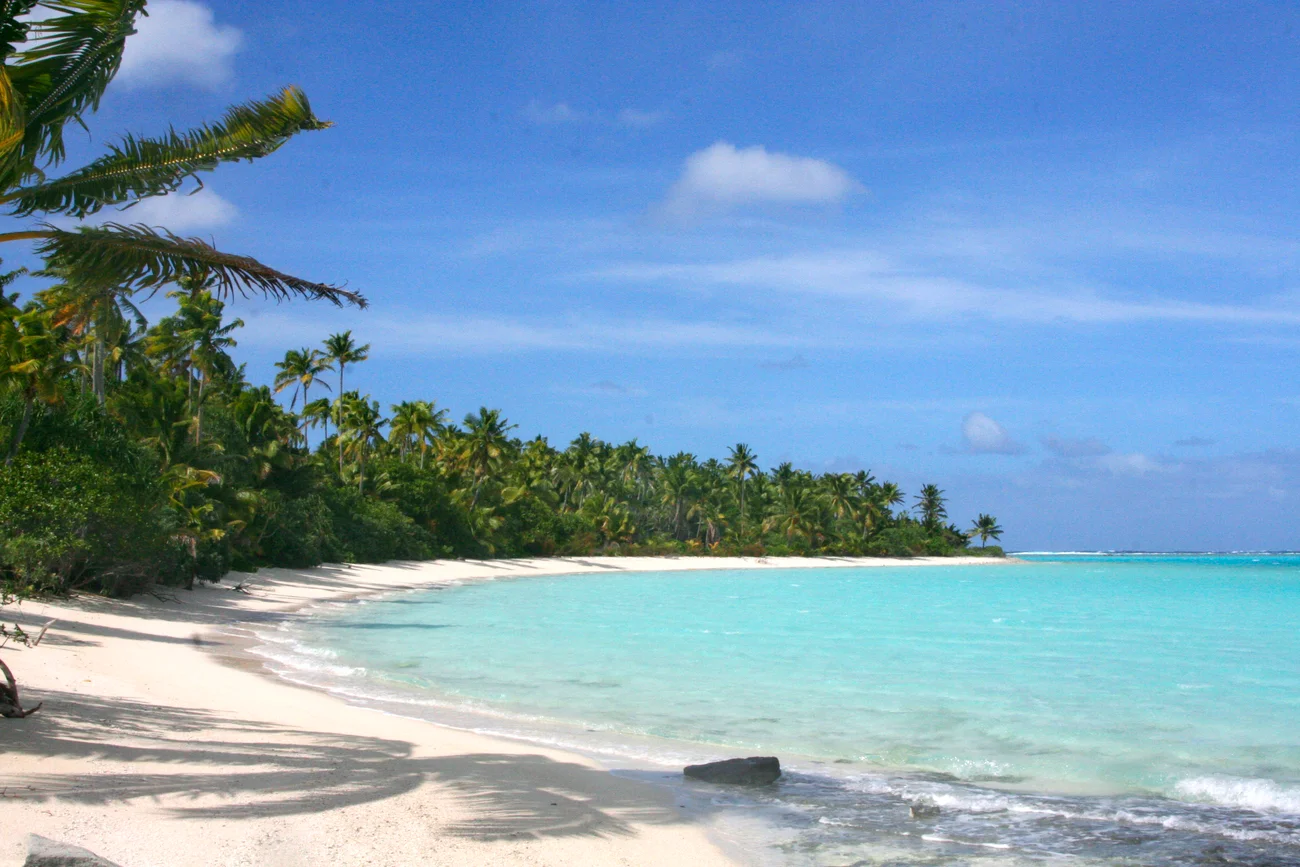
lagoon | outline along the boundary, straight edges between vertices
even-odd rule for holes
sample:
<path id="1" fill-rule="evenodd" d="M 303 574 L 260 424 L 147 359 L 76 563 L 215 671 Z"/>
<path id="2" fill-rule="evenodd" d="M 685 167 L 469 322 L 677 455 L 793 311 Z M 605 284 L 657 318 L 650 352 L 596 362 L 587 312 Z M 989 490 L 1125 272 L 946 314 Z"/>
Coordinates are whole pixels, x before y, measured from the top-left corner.
<path id="1" fill-rule="evenodd" d="M 473 584 L 404 594 L 338 608 L 276 636 L 277 663 L 301 679 L 402 712 L 597 751 L 646 768 L 733 754 L 777 754 L 792 770 L 781 788 L 756 800 L 773 832 L 766 847 L 784 863 L 831 863 L 848 856 L 960 863 L 1045 858 L 1052 853 L 1170 865 L 1209 851 L 1267 864 L 1300 856 L 1300 556 L 1053 556 L 1002 565 L 709 571 L 552 576 Z M 938 805 L 940 816 L 922 823 L 909 819 L 908 805 Z"/>

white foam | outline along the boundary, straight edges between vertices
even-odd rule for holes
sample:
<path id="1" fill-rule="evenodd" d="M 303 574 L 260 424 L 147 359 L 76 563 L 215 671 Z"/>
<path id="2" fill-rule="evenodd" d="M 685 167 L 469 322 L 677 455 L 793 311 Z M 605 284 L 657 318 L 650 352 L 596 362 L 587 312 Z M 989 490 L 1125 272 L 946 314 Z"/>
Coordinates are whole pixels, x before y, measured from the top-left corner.
<path id="1" fill-rule="evenodd" d="M 1264 778 L 1243 778 L 1223 776 L 1206 776 L 1182 780 L 1174 787 L 1178 796 L 1185 799 L 1253 810 L 1260 812 L 1300 814 L 1300 788 L 1283 786 L 1272 780 Z"/>

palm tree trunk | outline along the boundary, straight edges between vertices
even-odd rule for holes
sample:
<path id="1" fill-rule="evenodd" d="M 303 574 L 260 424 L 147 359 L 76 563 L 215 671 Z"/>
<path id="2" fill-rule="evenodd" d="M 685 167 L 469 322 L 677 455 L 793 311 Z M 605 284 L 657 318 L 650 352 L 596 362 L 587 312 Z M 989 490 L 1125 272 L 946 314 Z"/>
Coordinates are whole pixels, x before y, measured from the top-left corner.
<path id="1" fill-rule="evenodd" d="M 106 343 L 100 325 L 96 323 L 96 330 L 94 344 L 94 354 L 92 368 L 92 386 L 98 404 L 102 407 L 106 404 L 105 375 L 105 359 Z"/>
<path id="2" fill-rule="evenodd" d="M 17 454 L 24 437 L 30 421 L 34 400 L 32 397 L 26 397 L 23 415 L 13 437 L 11 446 L 5 460 L 5 466 L 9 466 Z"/>
<path id="3" fill-rule="evenodd" d="M 339 473 L 341 478 L 343 471 L 343 445 L 341 435 L 341 427 L 342 401 L 344 394 L 344 363 L 340 358 L 339 367 L 339 390 L 336 402 L 338 417 L 336 420 L 336 428 L 339 433 L 338 438 L 338 455 Z"/>
<path id="4" fill-rule="evenodd" d="M 197 400 L 197 407 L 195 415 L 196 422 L 195 429 L 195 445 L 198 446 L 201 441 L 204 408 L 203 403 L 206 381 L 206 377 L 202 377 L 199 381 Z"/>
<path id="5" fill-rule="evenodd" d="M 742 474 L 740 481 L 740 534 L 743 542 L 744 535 L 745 517 L 745 480 Z"/>

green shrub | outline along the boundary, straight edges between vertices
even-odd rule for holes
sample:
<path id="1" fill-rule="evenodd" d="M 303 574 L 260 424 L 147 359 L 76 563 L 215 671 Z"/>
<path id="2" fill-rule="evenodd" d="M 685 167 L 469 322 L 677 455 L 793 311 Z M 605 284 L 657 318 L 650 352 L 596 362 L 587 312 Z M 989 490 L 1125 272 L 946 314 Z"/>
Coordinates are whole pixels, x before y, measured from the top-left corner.
<path id="1" fill-rule="evenodd" d="M 59 446 L 42 452 L 22 451 L 9 467 L 0 467 L 0 571 L 7 588 L 23 592 L 63 593 L 83 585 L 113 595 L 130 595 L 159 579 L 178 581 L 184 572 L 186 553 L 175 539 L 160 491 L 103 460 Z"/>
<path id="2" fill-rule="evenodd" d="M 323 498 L 330 514 L 332 529 L 328 544 L 322 551 L 322 561 L 376 563 L 397 559 L 429 559 L 442 552 L 429 532 L 419 526 L 393 503 L 377 500 L 364 496 L 351 487 L 337 487 L 324 490 Z"/>

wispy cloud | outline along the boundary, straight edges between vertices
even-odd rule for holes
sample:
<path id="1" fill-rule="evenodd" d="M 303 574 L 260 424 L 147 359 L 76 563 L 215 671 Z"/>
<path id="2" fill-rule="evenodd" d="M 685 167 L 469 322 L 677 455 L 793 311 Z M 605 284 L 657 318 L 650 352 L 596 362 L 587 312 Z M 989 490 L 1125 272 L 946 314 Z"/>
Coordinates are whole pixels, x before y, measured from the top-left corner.
<path id="1" fill-rule="evenodd" d="M 383 335 L 383 351 L 397 355 L 435 356 L 452 353 L 494 354 L 539 351 L 655 352 L 666 349 L 691 350 L 741 350 L 753 347 L 791 347 L 804 344 L 800 338 L 759 328 L 717 322 L 644 319 L 628 320 L 597 320 L 585 315 L 539 321 L 481 316 L 438 316 L 420 315 L 395 317 L 391 316 L 366 316 L 364 323 L 369 332 Z M 317 340 L 344 321 L 312 315 L 291 315 L 275 311 L 246 316 L 247 325 L 240 337 L 242 344 L 275 348 L 298 342 Z M 348 314 L 348 327 L 357 324 L 355 314 Z"/>
<path id="2" fill-rule="evenodd" d="M 213 12 L 207 5 L 191 0 L 150 0 L 146 14 L 136 20 L 136 33 L 126 40 L 121 66 L 115 82 L 130 87 L 156 86 L 182 82 L 209 89 L 218 89 L 233 78 L 233 59 L 243 41 L 242 33 L 235 27 L 217 24 Z"/>
<path id="3" fill-rule="evenodd" d="M 686 159 L 681 176 L 672 187 L 658 209 L 662 215 L 678 219 L 685 219 L 744 206 L 764 204 L 799 205 L 835 203 L 862 189 L 861 185 L 840 167 L 823 160 L 768 151 L 763 145 L 741 148 L 722 141 L 692 154 Z"/>
<path id="4" fill-rule="evenodd" d="M 1277 304 L 1242 305 L 1155 298 L 1111 297 L 1068 278 L 1043 281 L 1025 288 L 1013 288 L 953 275 L 954 269 L 934 268 L 873 249 L 842 249 L 782 256 L 763 256 L 697 264 L 630 263 L 603 269 L 592 276 L 618 280 L 669 282 L 699 287 L 762 291 L 796 295 L 819 295 L 840 300 L 889 304 L 896 314 L 916 318 L 975 316 L 986 319 L 1027 322 L 1114 323 L 1168 321 L 1253 325 L 1300 325 L 1300 306 Z"/>
<path id="5" fill-rule="evenodd" d="M 524 109 L 524 115 L 530 122 L 542 126 L 555 126 L 589 124 L 630 129 L 646 129 L 659 125 L 668 117 L 667 111 L 658 110 L 645 110 L 629 107 L 612 114 L 606 111 L 577 109 L 565 101 L 551 102 L 531 100 Z"/>

